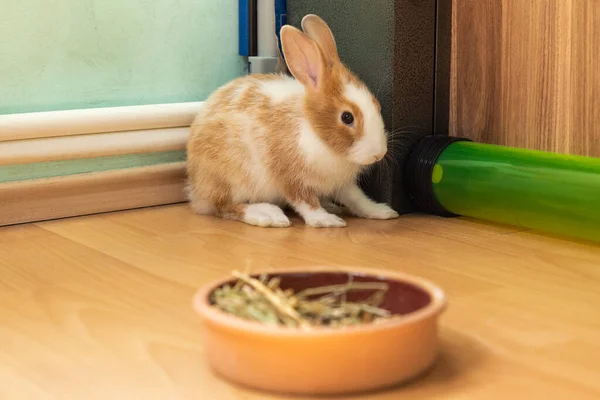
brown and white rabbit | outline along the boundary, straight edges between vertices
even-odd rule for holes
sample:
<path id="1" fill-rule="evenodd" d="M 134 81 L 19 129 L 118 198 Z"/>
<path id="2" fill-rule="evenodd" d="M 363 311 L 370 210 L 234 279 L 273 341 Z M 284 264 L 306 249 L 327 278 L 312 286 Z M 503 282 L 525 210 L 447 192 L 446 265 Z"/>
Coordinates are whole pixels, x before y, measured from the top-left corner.
<path id="1" fill-rule="evenodd" d="M 187 149 L 188 183 L 186 190 L 192 210 L 199 214 L 208 214 L 265 227 L 289 227 L 291 223 L 280 207 L 290 205 L 311 227 L 342 227 L 347 225 L 341 217 L 326 211 L 323 204 L 329 199 L 341 204 L 357 217 L 376 219 L 389 219 L 399 217 L 388 205 L 374 202 L 366 196 L 357 184 L 358 174 L 366 167 L 382 159 L 387 151 L 387 137 L 378 102 L 366 86 L 343 65 L 339 58 L 334 37 L 326 23 L 317 15 L 308 15 L 301 20 L 303 32 L 289 25 L 281 29 L 282 47 L 289 71 L 296 78 L 275 74 L 256 74 L 238 78 L 216 90 L 207 100 L 193 124 Z"/>

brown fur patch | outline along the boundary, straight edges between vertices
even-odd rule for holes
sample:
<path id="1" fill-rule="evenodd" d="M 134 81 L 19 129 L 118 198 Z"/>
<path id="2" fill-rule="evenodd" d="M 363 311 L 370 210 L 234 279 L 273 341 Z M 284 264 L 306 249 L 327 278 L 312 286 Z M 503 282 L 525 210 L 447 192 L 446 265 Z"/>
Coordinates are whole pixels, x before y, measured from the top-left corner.
<path id="1" fill-rule="evenodd" d="M 348 82 L 361 87 L 362 83 L 341 64 L 334 64 L 331 68 L 328 79 L 323 81 L 318 91 L 309 92 L 306 98 L 306 113 L 309 120 L 316 132 L 321 138 L 332 150 L 341 155 L 346 155 L 353 144 L 364 135 L 364 124 L 362 112 L 359 107 L 344 96 L 344 87 Z M 350 127 L 341 122 L 341 116 L 344 111 L 350 111 L 354 117 L 354 126 Z"/>
<path id="2" fill-rule="evenodd" d="M 219 209 L 216 215 L 224 219 L 236 220 L 240 221 L 244 219 L 247 207 L 247 205 L 243 204 L 235 204 L 233 205 L 228 205 Z"/>

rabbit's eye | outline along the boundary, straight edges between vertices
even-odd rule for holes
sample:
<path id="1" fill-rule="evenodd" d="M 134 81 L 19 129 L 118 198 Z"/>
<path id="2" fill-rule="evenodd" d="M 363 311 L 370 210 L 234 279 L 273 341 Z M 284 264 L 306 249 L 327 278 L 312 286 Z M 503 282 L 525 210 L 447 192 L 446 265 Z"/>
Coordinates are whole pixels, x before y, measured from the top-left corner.
<path id="1" fill-rule="evenodd" d="M 341 118 L 343 123 L 347 125 L 351 125 L 354 121 L 354 117 L 352 113 L 345 111 L 344 113 L 343 111 Z"/>

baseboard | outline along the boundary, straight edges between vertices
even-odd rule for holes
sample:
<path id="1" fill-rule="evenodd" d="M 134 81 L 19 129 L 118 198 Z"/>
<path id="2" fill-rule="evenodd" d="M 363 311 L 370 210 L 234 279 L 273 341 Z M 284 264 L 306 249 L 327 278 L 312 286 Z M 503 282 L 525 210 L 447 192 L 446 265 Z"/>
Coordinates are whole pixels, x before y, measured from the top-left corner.
<path id="1" fill-rule="evenodd" d="M 185 174 L 185 151 L 190 125 L 202 106 L 202 102 L 174 104 L 108 108 L 8 115 L 0 116 L 0 226 L 167 204 L 186 201 L 183 193 Z"/>

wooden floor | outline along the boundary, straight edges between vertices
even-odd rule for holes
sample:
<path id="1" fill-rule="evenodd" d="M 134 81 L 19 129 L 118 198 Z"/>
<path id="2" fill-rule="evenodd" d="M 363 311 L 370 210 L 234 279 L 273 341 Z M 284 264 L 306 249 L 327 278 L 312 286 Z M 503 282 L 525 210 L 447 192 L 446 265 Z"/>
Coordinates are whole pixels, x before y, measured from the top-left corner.
<path id="1" fill-rule="evenodd" d="M 385 222 L 350 220 L 348 229 L 318 230 L 305 227 L 297 221 L 291 229 L 265 229 L 193 215 L 183 205 L 0 228 L 0 399 L 86 399 L 194 399 L 211 400 L 276 399 L 280 397 L 240 389 L 212 376 L 205 363 L 198 319 L 190 308 L 191 296 L 199 285 L 244 266 L 357 265 L 400 270 L 430 278 L 445 287 L 450 305 L 441 320 L 441 357 L 435 369 L 422 380 L 395 390 L 355 398 L 376 400 L 443 399 L 600 399 L 600 248 L 458 219 L 446 220 L 415 216 Z"/>

